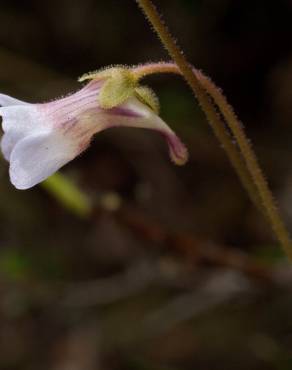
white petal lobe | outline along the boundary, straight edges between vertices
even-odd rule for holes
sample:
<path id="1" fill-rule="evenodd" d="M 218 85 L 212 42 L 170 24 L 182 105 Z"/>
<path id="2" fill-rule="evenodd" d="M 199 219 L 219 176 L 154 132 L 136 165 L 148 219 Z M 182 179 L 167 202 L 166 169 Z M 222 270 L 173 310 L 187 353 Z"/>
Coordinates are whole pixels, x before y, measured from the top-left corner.
<path id="1" fill-rule="evenodd" d="M 16 106 L 0 107 L 0 114 L 2 117 L 2 127 L 4 132 L 11 130 L 19 131 L 24 133 L 29 132 L 32 130 L 36 130 L 40 129 L 41 125 L 42 117 L 39 110 L 36 105 L 20 105 Z"/>
<path id="2" fill-rule="evenodd" d="M 22 190 L 27 189 L 43 181 L 76 156 L 76 149 L 72 146 L 70 142 L 66 141 L 62 135 L 57 133 L 53 134 L 32 135 L 23 139 L 16 145 L 11 154 L 10 159 L 10 180 L 16 188 Z"/>
<path id="3" fill-rule="evenodd" d="M 5 106 L 22 105 L 30 105 L 29 103 L 19 100 L 10 96 L 4 94 L 0 94 L 0 106 Z"/>

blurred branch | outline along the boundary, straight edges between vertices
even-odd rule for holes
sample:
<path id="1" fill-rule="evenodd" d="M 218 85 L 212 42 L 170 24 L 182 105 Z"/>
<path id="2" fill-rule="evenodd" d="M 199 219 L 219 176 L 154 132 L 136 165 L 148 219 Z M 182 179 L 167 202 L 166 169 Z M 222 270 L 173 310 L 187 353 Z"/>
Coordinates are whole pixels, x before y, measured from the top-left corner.
<path id="1" fill-rule="evenodd" d="M 162 226 L 150 220 L 142 213 L 132 207 L 123 206 L 117 214 L 118 219 L 139 236 L 156 243 L 161 243 L 172 249 L 181 253 L 186 257 L 188 262 L 192 263 L 207 262 L 217 266 L 221 266 L 231 268 L 240 271 L 253 279 L 259 280 L 270 284 L 273 280 L 273 270 L 254 260 L 246 254 L 224 246 L 220 246 L 211 242 L 193 236 L 187 233 L 179 232 L 173 232 L 168 230 Z"/>

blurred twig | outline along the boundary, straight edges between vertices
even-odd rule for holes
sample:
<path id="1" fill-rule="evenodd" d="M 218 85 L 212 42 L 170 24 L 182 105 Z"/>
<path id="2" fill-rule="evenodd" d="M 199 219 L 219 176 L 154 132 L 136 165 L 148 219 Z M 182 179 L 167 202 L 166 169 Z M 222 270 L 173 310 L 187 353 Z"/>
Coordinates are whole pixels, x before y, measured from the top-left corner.
<path id="1" fill-rule="evenodd" d="M 170 248 L 183 254 L 188 259 L 186 260 L 192 263 L 207 262 L 212 264 L 235 269 L 242 272 L 251 278 L 265 282 L 273 282 L 273 273 L 271 269 L 254 260 L 243 253 L 230 248 L 217 245 L 209 241 L 204 240 L 183 232 L 172 232 L 152 221 L 136 209 L 125 205 L 117 214 L 118 219 L 123 223 L 129 227 L 137 234 L 150 241 L 163 244 Z"/>

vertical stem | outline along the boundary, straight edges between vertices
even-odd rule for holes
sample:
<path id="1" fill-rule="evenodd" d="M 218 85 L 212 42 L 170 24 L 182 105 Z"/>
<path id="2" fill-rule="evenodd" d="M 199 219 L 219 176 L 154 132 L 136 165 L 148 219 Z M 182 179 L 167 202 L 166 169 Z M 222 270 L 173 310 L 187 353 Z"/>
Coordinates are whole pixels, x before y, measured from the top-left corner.
<path id="1" fill-rule="evenodd" d="M 280 216 L 277 205 L 274 200 L 273 195 L 264 176 L 263 172 L 259 164 L 255 153 L 252 148 L 252 146 L 245 133 L 243 126 L 237 117 L 233 109 L 224 96 L 214 85 L 210 80 L 198 72 L 197 74 L 199 78 L 204 81 L 204 85 L 207 89 L 219 108 L 233 134 L 237 141 L 238 145 L 245 160 L 246 164 L 260 195 L 262 202 L 266 208 L 266 212 L 269 217 L 274 230 L 283 246 L 284 250 L 289 258 L 292 260 L 292 246 L 289 234 Z"/>
<path id="2" fill-rule="evenodd" d="M 257 159 L 245 134 L 232 109 L 223 97 L 215 95 L 217 100 L 217 104 L 220 108 L 237 142 L 248 169 L 253 180 L 261 200 L 274 231 L 282 245 L 284 250 L 292 262 L 292 247 L 289 235 L 279 213 L 271 192 L 266 182 L 262 171 L 258 163 Z M 210 112 L 210 102 L 206 93 L 202 87 L 198 78 L 192 69 L 192 67 L 188 62 L 170 34 L 167 27 L 161 19 L 156 8 L 150 0 L 135 0 L 143 11 L 172 58 L 176 63 L 185 79 L 188 83 L 199 101 L 205 113 L 215 132 L 214 126 L 212 109 Z"/>

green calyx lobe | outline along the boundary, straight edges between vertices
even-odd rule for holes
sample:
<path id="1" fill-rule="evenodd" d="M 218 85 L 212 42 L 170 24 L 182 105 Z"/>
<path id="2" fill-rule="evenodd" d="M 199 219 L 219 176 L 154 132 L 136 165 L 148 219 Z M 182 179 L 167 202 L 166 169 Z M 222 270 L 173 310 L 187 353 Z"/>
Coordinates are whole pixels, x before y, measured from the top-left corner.
<path id="1" fill-rule="evenodd" d="M 99 98 L 99 102 L 101 107 L 105 109 L 109 109 L 117 106 L 121 104 L 129 98 L 133 96 L 137 82 L 133 74 L 129 70 L 125 69 L 113 69 L 111 75 L 107 78 L 102 87 L 100 91 Z"/>
<path id="2" fill-rule="evenodd" d="M 157 96 L 154 91 L 150 88 L 146 86 L 137 86 L 135 89 L 135 94 L 138 99 L 143 103 L 150 107 L 156 114 L 159 114 L 160 107 L 159 100 Z"/>
<path id="3" fill-rule="evenodd" d="M 131 69 L 123 66 L 113 67 L 89 73 L 82 76 L 78 81 L 91 80 L 104 80 L 104 81 L 99 94 L 99 103 L 101 108 L 106 109 L 111 109 L 123 103 L 128 99 L 133 96 L 137 98 L 144 104 L 151 108 L 155 113 L 159 113 L 159 100 L 153 90 L 146 86 L 139 85 L 139 80 Z"/>

